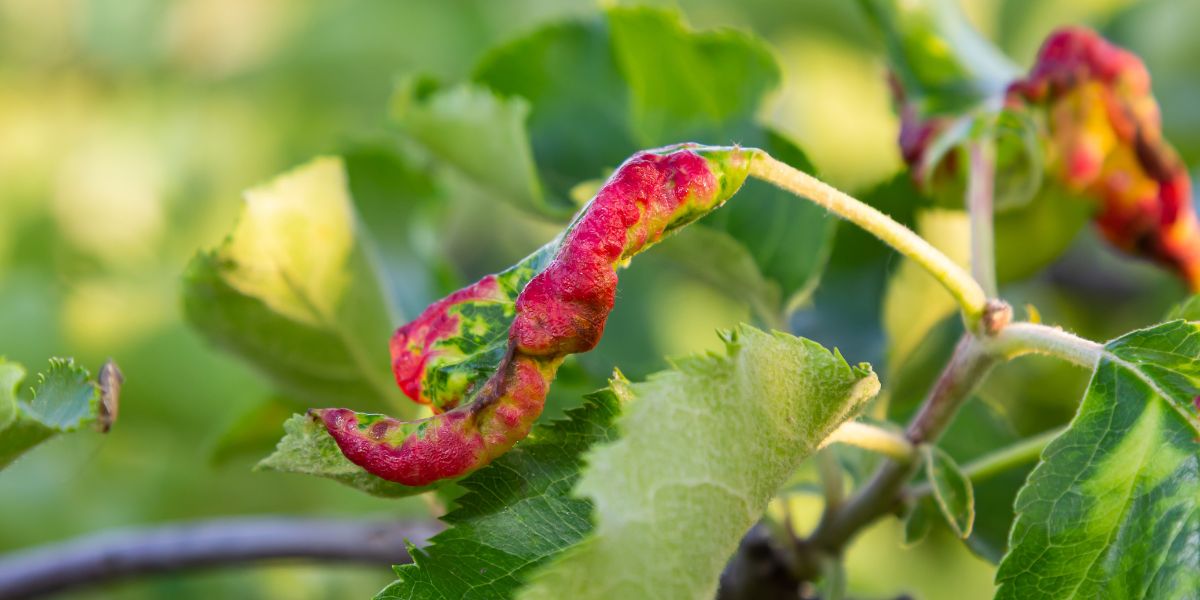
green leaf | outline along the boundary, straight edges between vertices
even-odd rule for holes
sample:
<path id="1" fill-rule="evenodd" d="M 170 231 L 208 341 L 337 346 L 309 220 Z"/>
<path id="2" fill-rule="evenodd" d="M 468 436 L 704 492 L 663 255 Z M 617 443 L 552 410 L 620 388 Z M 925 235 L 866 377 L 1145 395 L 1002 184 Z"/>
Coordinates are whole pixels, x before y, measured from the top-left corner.
<path id="1" fill-rule="evenodd" d="M 394 330 L 388 302 L 382 290 L 368 244 L 360 238 L 362 231 L 348 193 L 342 160 L 328 157 L 317 159 L 246 193 L 242 216 L 232 235 L 216 250 L 197 254 L 184 274 L 184 307 L 187 318 L 210 342 L 245 358 L 287 394 L 309 405 L 339 404 L 364 409 L 390 409 L 415 418 L 416 408 L 394 384 L 386 342 Z"/>
<path id="2" fill-rule="evenodd" d="M 435 246 L 420 241 L 434 236 L 443 226 L 447 205 L 443 191 L 428 166 L 417 162 L 390 142 L 380 140 L 353 144 L 343 152 L 350 193 L 361 222 L 379 252 L 387 295 L 394 299 L 401 315 L 417 315 L 440 294 L 434 273 L 446 264 L 446 259 Z"/>
<path id="3" fill-rule="evenodd" d="M 470 597 L 508 599 L 533 571 L 579 543 L 591 529 L 592 503 L 571 493 L 583 467 L 582 453 L 597 443 L 612 442 L 618 434 L 612 422 L 621 409 L 621 398 L 610 388 L 588 396 L 589 403 L 580 408 L 567 411 L 568 420 L 535 425 L 529 437 L 506 454 L 458 483 L 469 491 L 454 501 L 461 507 L 442 518 L 451 527 L 433 538 L 425 549 L 410 548 L 414 563 L 396 568 L 399 579 L 379 594 L 376 600 L 418 598 L 456 600 Z"/>
<path id="4" fill-rule="evenodd" d="M 441 484 L 419 487 L 412 487 L 388 481 L 366 472 L 363 468 L 353 464 L 345 457 L 323 425 L 312 418 L 297 414 L 283 424 L 285 435 L 279 442 L 274 453 L 257 464 L 256 470 L 313 475 L 330 479 L 375 496 L 386 498 L 397 498 L 411 496 L 435 489 Z"/>
<path id="5" fill-rule="evenodd" d="M 768 502 L 827 434 L 855 413 L 878 389 L 878 380 L 865 364 L 853 369 L 840 357 L 809 341 L 778 333 L 770 334 L 745 326 L 726 336 L 728 355 L 693 356 L 677 361 L 677 367 L 627 388 L 632 399 L 617 422 L 622 439 L 590 451 L 584 458 L 588 464 L 576 492 L 595 503 L 595 533 L 532 580 L 522 599 L 628 597 L 713 598 L 720 573 L 743 535 L 761 516 Z"/>
<path id="6" fill-rule="evenodd" d="M 1200 321 L 1200 295 L 1194 295 L 1172 308 L 1164 320 L 1171 320 L 1182 319 L 1193 322 Z"/>
<path id="7" fill-rule="evenodd" d="M 729 234 L 713 228 L 696 226 L 684 229 L 660 242 L 653 252 L 655 256 L 668 258 L 699 278 L 750 306 L 758 318 L 775 329 L 785 329 L 779 317 L 781 292 L 777 283 L 764 278 L 748 249 Z"/>
<path id="8" fill-rule="evenodd" d="M 39 375 L 39 381 L 28 404 L 18 400 L 16 391 L 25 374 L 21 365 L 0 359 L 0 404 L 12 407 L 14 416 L 9 421 L 7 427 L 0 428 L 0 469 L 6 467 L 34 446 L 61 433 L 75 431 L 95 420 L 99 409 L 100 390 L 90 379 L 87 369 L 76 366 L 72 359 L 51 359 L 49 372 Z"/>
<path id="9" fill-rule="evenodd" d="M 959 111 L 990 98 L 1001 96 L 1010 82 L 1017 77 L 1016 67 L 985 38 L 975 31 L 955 4 L 948 0 L 860 0 L 859 4 L 883 34 L 889 65 L 905 90 L 906 100 L 918 105 L 922 115 Z"/>
<path id="10" fill-rule="evenodd" d="M 1200 423 L 1193 402 L 1200 390 L 1200 325 L 1175 321 L 1128 334 L 1107 344 L 1079 410 L 1069 429 L 1047 446 L 1041 461 L 1018 496 L 1015 509 L 1018 515 L 1010 537 L 1010 550 L 998 569 L 996 598 L 1021 600 L 1101 598 L 1173 599 L 1193 597 L 1200 583 Z"/>
<path id="11" fill-rule="evenodd" d="M 933 527 L 935 516 L 939 513 L 939 509 L 934 501 L 927 497 L 914 503 L 904 521 L 905 529 L 903 547 L 911 547 L 917 545 L 926 539 Z"/>
<path id="12" fill-rule="evenodd" d="M 466 84 L 442 89 L 429 78 L 410 78 L 402 83 L 393 100 L 392 113 L 408 134 L 418 140 L 443 160 L 455 166 L 465 174 L 515 205 L 524 209 L 562 217 L 570 216 L 570 205 L 552 206 L 547 202 L 538 179 L 526 124 L 530 109 L 529 102 L 520 97 L 502 98 L 484 86 Z"/>
<path id="13" fill-rule="evenodd" d="M 717 137 L 723 143 L 751 121 L 763 95 L 778 86 L 781 77 L 779 68 L 768 46 L 759 39 L 743 32 L 727 29 L 699 32 L 688 31 L 677 15 L 646 7 L 618 8 L 608 10 L 613 52 L 618 68 L 631 91 L 630 125 L 640 146 L 652 147 L 697 138 L 698 133 Z"/>
<path id="14" fill-rule="evenodd" d="M 953 532 L 964 539 L 970 535 L 975 515 L 973 490 L 969 479 L 949 455 L 936 446 L 926 445 L 923 449 L 926 476 L 938 508 Z"/>

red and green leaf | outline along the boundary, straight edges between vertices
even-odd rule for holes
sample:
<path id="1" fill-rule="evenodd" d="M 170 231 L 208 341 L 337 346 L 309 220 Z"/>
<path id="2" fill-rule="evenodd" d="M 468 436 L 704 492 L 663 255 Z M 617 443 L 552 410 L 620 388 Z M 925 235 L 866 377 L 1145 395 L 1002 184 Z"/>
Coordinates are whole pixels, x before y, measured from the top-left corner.
<path id="1" fill-rule="evenodd" d="M 383 415 L 363 414 L 344 409 L 313 410 L 350 460 L 376 475 L 414 487 L 461 475 L 481 467 L 525 437 L 542 408 L 548 387 L 565 355 L 590 351 L 599 340 L 616 297 L 617 269 L 641 251 L 716 208 L 737 191 L 746 178 L 753 149 L 704 147 L 684 144 L 639 153 L 625 162 L 559 238 L 508 271 L 488 277 L 434 304 L 416 320 L 400 328 L 392 339 L 393 367 L 400 387 L 412 400 L 432 405 L 437 415 L 424 421 L 404 422 Z"/>

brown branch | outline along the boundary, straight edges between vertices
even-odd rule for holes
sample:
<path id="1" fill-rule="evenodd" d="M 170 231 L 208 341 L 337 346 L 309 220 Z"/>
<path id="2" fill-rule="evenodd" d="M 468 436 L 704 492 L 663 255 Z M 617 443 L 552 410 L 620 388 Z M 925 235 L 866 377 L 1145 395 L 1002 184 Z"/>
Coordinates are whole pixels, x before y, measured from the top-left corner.
<path id="1" fill-rule="evenodd" d="M 443 528 L 433 521 L 399 522 L 272 517 L 261 518 L 234 518 L 105 532 L 0 556 L 0 600 L 29 599 L 77 587 L 133 577 L 212 567 L 239 565 L 264 560 L 287 559 L 368 563 L 387 566 L 412 562 L 406 550 L 406 539 L 419 546 Z"/>

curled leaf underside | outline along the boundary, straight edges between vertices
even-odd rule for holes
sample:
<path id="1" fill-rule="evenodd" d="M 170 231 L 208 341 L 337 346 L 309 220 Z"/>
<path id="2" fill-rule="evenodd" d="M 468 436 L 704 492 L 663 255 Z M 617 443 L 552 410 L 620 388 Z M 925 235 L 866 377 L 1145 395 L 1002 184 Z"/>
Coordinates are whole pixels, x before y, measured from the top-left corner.
<path id="1" fill-rule="evenodd" d="M 316 409 L 309 413 L 322 421 L 348 459 L 381 478 L 413 486 L 462 475 L 485 465 L 525 437 L 543 407 L 547 389 L 565 355 L 589 351 L 598 343 L 616 295 L 617 269 L 637 253 L 721 205 L 744 183 L 754 149 L 716 148 L 685 144 L 638 153 L 623 164 L 560 237 L 515 267 L 484 279 L 430 306 L 420 317 L 399 329 L 390 344 L 398 386 L 413 400 L 433 407 L 435 417 L 408 423 L 383 415 L 356 413 L 347 409 Z"/>

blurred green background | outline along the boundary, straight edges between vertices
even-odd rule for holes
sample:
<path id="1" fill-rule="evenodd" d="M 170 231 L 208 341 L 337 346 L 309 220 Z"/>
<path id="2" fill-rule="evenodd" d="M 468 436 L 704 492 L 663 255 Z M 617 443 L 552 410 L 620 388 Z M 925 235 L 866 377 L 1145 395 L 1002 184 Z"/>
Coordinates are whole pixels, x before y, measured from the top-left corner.
<path id="1" fill-rule="evenodd" d="M 0 352 L 37 372 L 50 356 L 72 356 L 93 370 L 111 355 L 126 373 L 120 420 L 107 437 L 89 432 L 62 437 L 37 449 L 0 475 L 0 552 L 116 527 L 219 515 L 269 513 L 429 517 L 429 505 L 420 499 L 381 501 L 318 478 L 251 471 L 253 452 L 216 465 L 212 450 L 229 425 L 270 396 L 271 389 L 242 363 L 209 347 L 180 319 L 178 277 L 196 249 L 215 247 L 236 219 L 241 191 L 320 153 L 400 138 L 385 116 L 396 77 L 421 70 L 451 82 L 465 77 L 488 48 L 549 21 L 595 14 L 600 6 L 586 0 L 0 0 Z M 754 31 L 770 42 L 785 70 L 784 85 L 761 109 L 760 118 L 796 139 L 828 180 L 850 192 L 866 190 L 902 169 L 880 45 L 854 3 L 843 0 L 689 0 L 674 3 L 694 28 L 729 26 Z M 1056 25 L 1079 22 L 1091 25 L 1146 59 L 1162 109 L 1165 133 L 1195 170 L 1200 160 L 1200 40 L 1191 30 L 1200 19 L 1200 0 L 962 0 L 971 21 L 1022 65 L 1029 65 L 1042 38 Z M 749 306 L 652 255 L 622 276 L 622 289 L 605 344 L 557 394 L 551 417 L 614 365 L 636 378 L 667 366 L 663 357 L 720 347 L 712 331 L 751 319 Z M 1003 291 L 1014 304 L 1034 303 L 1046 321 L 1101 340 L 1153 322 L 1185 292 L 1170 276 L 1110 252 L 1086 228 L 1056 265 Z M 446 181 L 444 225 L 418 232 L 417 241 L 449 257 L 432 289 L 399 291 L 408 311 L 453 286 L 508 266 L 553 236 L 558 226 L 533 219 L 452 176 Z M 850 552 L 848 564 L 855 595 L 883 598 L 906 592 L 932 599 L 991 597 L 992 567 L 944 535 L 907 551 L 898 548 L 898 523 L 890 519 L 865 534 Z M 73 594 L 89 598 L 368 598 L 393 578 L 387 569 L 277 565 L 259 569 L 157 578 Z M 853 284 L 855 235 L 840 235 L 825 284 L 791 324 L 797 333 L 840 348 L 850 362 L 871 361 L 884 379 L 890 374 L 881 320 L 911 317 L 880 315 L 881 286 Z M 1000 415 L 1015 435 L 1028 435 L 1068 420 L 1085 382 L 1083 372 L 1032 358 L 1002 368 L 980 394 L 982 411 Z M 801 523 L 820 506 L 801 497 L 791 504 Z M 979 454 L 951 435 L 960 455 Z"/>

